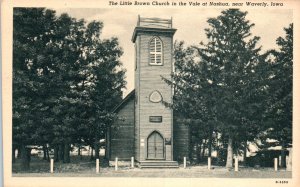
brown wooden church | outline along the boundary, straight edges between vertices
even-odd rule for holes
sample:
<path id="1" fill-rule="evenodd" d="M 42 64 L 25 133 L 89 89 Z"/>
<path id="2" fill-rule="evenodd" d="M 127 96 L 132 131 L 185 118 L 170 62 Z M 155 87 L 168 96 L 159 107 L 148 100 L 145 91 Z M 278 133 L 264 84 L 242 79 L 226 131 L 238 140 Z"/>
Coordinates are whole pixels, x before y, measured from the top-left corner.
<path id="1" fill-rule="evenodd" d="M 173 89 L 162 80 L 161 76 L 170 79 L 173 68 L 173 36 L 177 30 L 172 27 L 172 19 L 146 18 L 138 17 L 137 25 L 133 31 L 132 40 L 135 46 L 135 90 L 128 94 L 123 100 L 114 110 L 118 115 L 118 120 L 116 120 L 110 129 L 107 136 L 107 155 L 111 161 L 116 157 L 120 160 L 129 160 L 132 156 L 139 163 L 141 167 L 177 167 L 179 162 L 184 156 L 188 156 L 189 132 L 187 126 L 180 124 L 174 123 L 173 113 L 172 109 L 166 107 L 161 103 L 164 101 L 170 103 L 172 102 Z"/>

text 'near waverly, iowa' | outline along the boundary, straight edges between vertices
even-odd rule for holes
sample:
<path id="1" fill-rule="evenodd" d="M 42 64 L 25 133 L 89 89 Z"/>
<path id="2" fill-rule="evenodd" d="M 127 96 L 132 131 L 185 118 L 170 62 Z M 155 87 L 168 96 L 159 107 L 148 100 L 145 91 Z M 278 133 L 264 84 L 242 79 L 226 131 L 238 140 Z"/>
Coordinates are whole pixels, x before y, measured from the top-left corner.
<path id="1" fill-rule="evenodd" d="M 118 6 L 116 5 L 125 6 L 231 6 L 240 7 L 244 6 L 259 7 L 278 6 L 284 6 L 284 3 L 280 2 L 257 2 L 259 1 L 251 2 L 252 1 L 244 2 L 217 2 L 201 1 L 203 2 L 195 1 L 109 1 L 109 5 L 112 6 Z"/>

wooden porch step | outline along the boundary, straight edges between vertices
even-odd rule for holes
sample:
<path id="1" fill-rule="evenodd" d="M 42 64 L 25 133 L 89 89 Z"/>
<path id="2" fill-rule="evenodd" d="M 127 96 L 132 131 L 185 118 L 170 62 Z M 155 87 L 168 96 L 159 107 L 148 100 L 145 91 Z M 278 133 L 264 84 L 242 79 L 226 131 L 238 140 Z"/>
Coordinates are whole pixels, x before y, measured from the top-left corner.
<path id="1" fill-rule="evenodd" d="M 179 168 L 179 166 L 140 166 L 140 168 Z"/>
<path id="2" fill-rule="evenodd" d="M 179 166 L 177 161 L 140 161 L 139 163 L 139 167 L 142 168 L 178 168 Z"/>

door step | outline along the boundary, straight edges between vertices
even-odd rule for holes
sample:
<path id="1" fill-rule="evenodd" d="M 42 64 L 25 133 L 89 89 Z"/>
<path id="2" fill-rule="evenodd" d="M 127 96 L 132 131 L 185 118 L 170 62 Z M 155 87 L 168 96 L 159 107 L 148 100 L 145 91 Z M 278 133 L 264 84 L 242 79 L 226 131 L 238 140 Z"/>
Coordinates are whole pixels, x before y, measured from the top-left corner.
<path id="1" fill-rule="evenodd" d="M 142 168 L 178 168 L 179 166 L 177 161 L 140 161 L 139 163 L 139 167 Z"/>

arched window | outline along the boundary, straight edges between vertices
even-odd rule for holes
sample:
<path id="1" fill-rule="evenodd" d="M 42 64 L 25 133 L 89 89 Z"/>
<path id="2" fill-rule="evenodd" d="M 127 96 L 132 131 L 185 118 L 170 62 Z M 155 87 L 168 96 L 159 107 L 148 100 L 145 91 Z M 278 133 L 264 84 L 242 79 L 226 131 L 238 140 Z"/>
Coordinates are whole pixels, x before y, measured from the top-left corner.
<path id="1" fill-rule="evenodd" d="M 150 42 L 150 64 L 153 65 L 162 65 L 163 61 L 162 60 L 162 49 L 163 51 L 162 41 L 157 37 L 153 37 Z"/>

